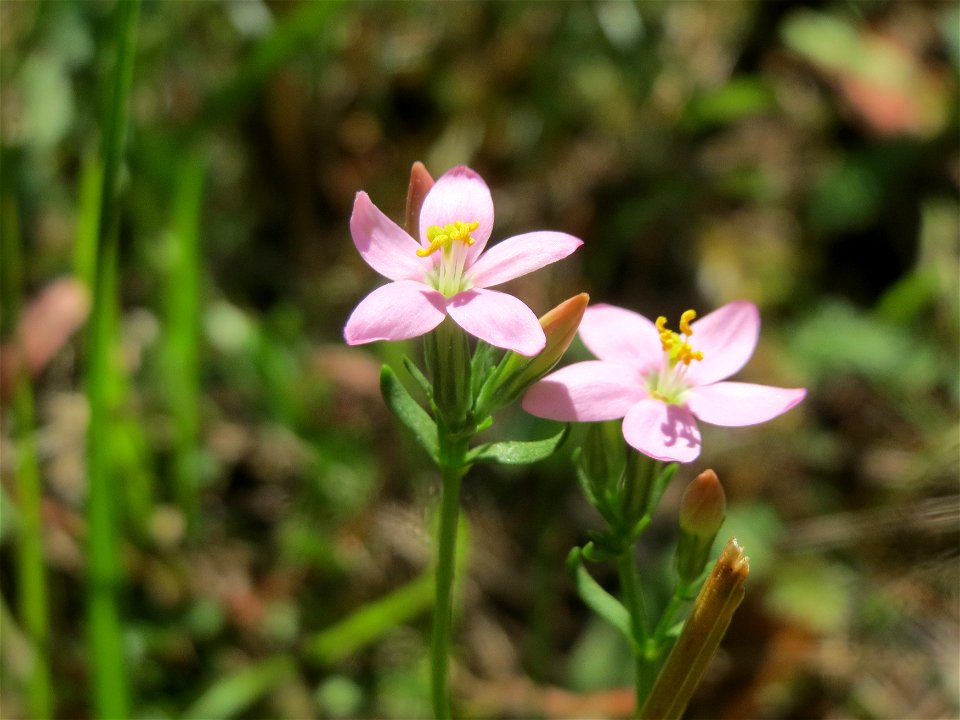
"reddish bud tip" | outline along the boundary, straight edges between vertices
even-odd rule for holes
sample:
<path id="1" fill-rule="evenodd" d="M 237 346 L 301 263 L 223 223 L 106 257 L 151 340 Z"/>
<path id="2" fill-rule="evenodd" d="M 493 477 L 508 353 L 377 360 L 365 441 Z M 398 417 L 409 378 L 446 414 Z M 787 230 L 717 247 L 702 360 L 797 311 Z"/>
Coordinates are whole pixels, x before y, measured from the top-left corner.
<path id="1" fill-rule="evenodd" d="M 702 538 L 713 538 L 723 523 L 726 509 L 725 493 L 716 473 L 709 469 L 701 473 L 685 490 L 681 500 L 679 515 L 681 529 Z"/>
<path id="2" fill-rule="evenodd" d="M 416 160 L 411 168 L 405 215 L 405 228 L 412 237 L 419 240 L 419 216 L 425 197 L 434 184 L 434 180 L 422 162 Z"/>

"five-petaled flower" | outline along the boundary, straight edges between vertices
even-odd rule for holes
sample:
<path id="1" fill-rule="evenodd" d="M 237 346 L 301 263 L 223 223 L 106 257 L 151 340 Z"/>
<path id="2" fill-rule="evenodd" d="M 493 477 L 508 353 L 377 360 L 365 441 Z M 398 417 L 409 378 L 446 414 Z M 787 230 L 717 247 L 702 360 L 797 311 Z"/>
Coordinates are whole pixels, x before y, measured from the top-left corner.
<path id="1" fill-rule="evenodd" d="M 353 240 L 362 257 L 374 270 L 393 281 L 372 291 L 354 310 L 343 329 L 346 342 L 351 345 L 383 340 L 400 340 L 420 336 L 436 328 L 448 315 L 467 332 L 495 346 L 531 356 L 544 349 L 545 335 L 535 314 L 516 297 L 487 288 L 514 279 L 570 255 L 583 241 L 564 233 L 544 231 L 526 233 L 505 240 L 484 251 L 493 226 L 494 211 L 490 191 L 480 176 L 463 165 L 452 169 L 437 180 L 423 201 L 419 221 L 419 242 L 381 212 L 364 192 L 357 193 L 350 225 Z"/>
<path id="2" fill-rule="evenodd" d="M 679 333 L 667 329 L 665 317 L 654 323 L 634 312 L 609 305 L 596 305 L 587 309 L 578 332 L 586 346 L 599 360 L 576 363 L 547 376 L 527 392 L 522 407 L 534 415 L 562 421 L 599 421 L 623 418 L 622 430 L 625 440 L 636 449 L 658 460 L 690 462 L 700 454 L 701 437 L 696 419 L 722 426 L 744 426 L 767 421 L 789 410 L 805 397 L 805 388 L 780 388 L 740 382 L 719 382 L 739 371 L 752 355 L 758 339 L 760 323 L 759 312 L 753 304 L 741 301 L 730 303 L 696 321 L 692 310 L 682 314 Z"/>

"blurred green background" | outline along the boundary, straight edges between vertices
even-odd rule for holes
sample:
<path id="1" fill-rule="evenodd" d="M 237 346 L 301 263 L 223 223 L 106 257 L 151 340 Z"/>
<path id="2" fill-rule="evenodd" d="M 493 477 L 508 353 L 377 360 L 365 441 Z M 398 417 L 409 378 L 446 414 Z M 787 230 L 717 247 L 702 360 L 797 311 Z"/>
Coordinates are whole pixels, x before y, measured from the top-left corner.
<path id="1" fill-rule="evenodd" d="M 399 222 L 411 163 L 422 159 L 436 178 L 454 164 L 470 164 L 491 185 L 497 214 L 493 240 L 537 228 L 570 232 L 586 242 L 574 256 L 509 286 L 539 314 L 578 291 L 656 317 L 744 298 L 759 304 L 765 321 L 760 345 L 742 379 L 811 389 L 806 402 L 782 418 L 757 428 L 704 430 L 704 455 L 677 475 L 639 557 L 649 585 L 667 594 L 679 492 L 700 469 L 714 467 L 726 487 L 731 512 L 719 539 L 736 534 L 753 560 L 748 595 L 689 715 L 722 718 L 951 718 L 960 713 L 958 579 L 958 248 L 960 12 L 951 2 L 745 2 L 397 3 L 145 1 L 130 25 L 132 72 L 126 104 L 112 94 L 124 66 L 122 7 L 113 2 L 5 2 L 0 3 L 0 83 L 3 381 L 0 690 L 3 716 L 91 717 L 118 703 L 128 717 L 426 717 L 432 509 L 437 475 L 379 398 L 378 365 L 418 351 L 416 343 L 346 348 L 340 334 L 350 309 L 381 280 L 360 258 L 349 237 L 348 218 L 358 189 Z M 471 552 L 462 561 L 453 692 L 461 715 L 482 717 L 611 717 L 630 712 L 629 650 L 574 596 L 562 559 L 599 522 L 577 491 L 568 460 L 577 432 L 554 459 L 528 469 L 477 468 L 463 485 Z M 490 436 L 543 437 L 554 427 L 518 412 L 499 416 Z M 116 237 L 116 280 L 90 308 L 95 277 L 112 278 L 109 237 Z M 115 625 L 89 609 L 109 595 L 119 599 Z M 97 677 L 94 658 L 112 658 L 120 679 Z M 598 580 L 615 589 L 616 577 L 597 566 Z M 32 653 L 30 637 L 41 637 L 45 662 Z"/>

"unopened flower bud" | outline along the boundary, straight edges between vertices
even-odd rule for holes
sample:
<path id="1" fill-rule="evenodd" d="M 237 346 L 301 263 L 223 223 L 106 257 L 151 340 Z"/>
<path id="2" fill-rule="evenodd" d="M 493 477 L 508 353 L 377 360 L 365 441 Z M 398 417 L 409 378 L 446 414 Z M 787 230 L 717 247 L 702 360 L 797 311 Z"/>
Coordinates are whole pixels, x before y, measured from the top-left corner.
<path id="1" fill-rule="evenodd" d="M 726 506 L 725 493 L 715 472 L 708 469 L 701 473 L 685 490 L 681 500 L 679 515 L 680 537 L 676 557 L 676 569 L 682 581 L 691 582 L 700 576 L 708 562 L 710 549 L 725 517 Z"/>
<path id="2" fill-rule="evenodd" d="M 419 221 L 421 208 L 428 192 L 434 184 L 434 180 L 421 161 L 416 161 L 411 168 L 410 178 L 406 202 L 405 219 L 405 228 L 408 234 L 415 239 L 420 237 Z"/>
<path id="3" fill-rule="evenodd" d="M 545 348 L 532 358 L 511 351 L 506 353 L 481 390 L 476 405 L 478 418 L 512 402 L 531 385 L 551 371 L 563 356 L 576 334 L 589 301 L 589 294 L 581 293 L 561 303 L 539 319 L 546 338 Z"/>

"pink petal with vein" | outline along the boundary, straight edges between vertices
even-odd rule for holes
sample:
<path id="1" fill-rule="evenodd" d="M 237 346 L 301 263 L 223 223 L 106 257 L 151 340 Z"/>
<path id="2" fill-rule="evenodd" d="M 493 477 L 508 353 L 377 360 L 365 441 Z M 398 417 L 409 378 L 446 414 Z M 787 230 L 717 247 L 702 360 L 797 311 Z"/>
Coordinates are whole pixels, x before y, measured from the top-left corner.
<path id="1" fill-rule="evenodd" d="M 464 166 L 459 166 L 448 171 L 438 179 L 425 198 L 420 215 L 420 242 L 427 247 L 427 228 L 434 225 L 442 227 L 455 221 L 472 222 L 476 221 L 481 224 L 472 234 L 476 242 L 470 247 L 466 267 L 470 266 L 483 249 L 491 235 L 494 217 L 494 211 L 492 199 L 489 189 L 481 177 L 472 170 Z"/>
<path id="2" fill-rule="evenodd" d="M 436 327 L 445 317 L 444 304 L 445 300 L 440 293 L 419 282 L 408 280 L 401 280 L 378 288 L 365 297 L 352 313 L 345 326 L 344 335 L 347 344 L 352 345 L 367 343 L 380 340 L 401 340 L 423 335 Z"/>
<path id="3" fill-rule="evenodd" d="M 753 304 L 745 301 L 737 301 L 726 305 L 692 323 L 693 334 L 690 343 L 693 349 L 703 352 L 704 360 L 691 363 L 687 372 L 687 380 L 694 385 L 703 385 L 727 378 L 741 369 L 752 355 L 757 343 L 760 327 L 759 311 Z"/>
<path id="4" fill-rule="evenodd" d="M 355 244 L 363 259 L 375 270 L 382 275 L 393 280 L 411 279 L 416 280 L 422 279 L 426 271 L 430 269 L 432 261 L 426 258 L 421 258 L 416 255 L 417 250 L 421 249 L 418 243 L 374 205 L 367 194 L 361 191 L 356 196 L 350 223 L 351 233 Z"/>
<path id="5" fill-rule="evenodd" d="M 666 461 L 691 462 L 699 456 L 701 445 L 701 435 L 695 419 L 685 407 L 670 405 L 654 399 L 645 399 L 633 405 L 625 416 L 622 428 L 624 437 L 628 444 L 643 453 L 658 460 Z"/>
<path id="6" fill-rule="evenodd" d="M 700 419 L 706 422 L 723 426 L 744 426 L 764 422 L 776 417 L 798 404 L 806 395 L 806 389 L 780 388 L 748 383 L 732 382 L 722 382 L 711 385 L 693 388 L 688 391 L 686 397 L 688 407 Z"/>
<path id="7" fill-rule="evenodd" d="M 544 348 L 546 340 L 543 330 L 536 316 L 525 304 L 511 295 L 491 290 L 476 288 L 458 294 L 447 300 L 447 312 L 461 327 L 469 333 L 497 347 L 513 350 L 525 356 L 535 355 Z"/>
<path id="8" fill-rule="evenodd" d="M 519 235 L 500 242 L 486 250 L 467 273 L 474 287 L 488 287 L 497 285 L 529 273 L 566 257 L 575 251 L 583 243 L 579 239 L 564 233 L 548 231 L 539 231 Z"/>
<path id="9" fill-rule="evenodd" d="M 621 363 L 646 370 L 660 365 L 663 357 L 663 351 L 659 333 L 653 323 L 643 316 L 628 310 L 605 304 L 597 304 L 587 308 L 579 329 L 580 336 L 587 348 L 600 359 Z"/>
<path id="10" fill-rule="evenodd" d="M 585 361 L 568 366 L 549 375 L 529 389 L 523 399 L 522 406 L 528 412 L 539 417 L 568 422 L 587 422 L 609 420 L 623 417 L 632 405 L 645 398 L 646 394 L 636 370 L 613 363 L 601 361 Z"/>

